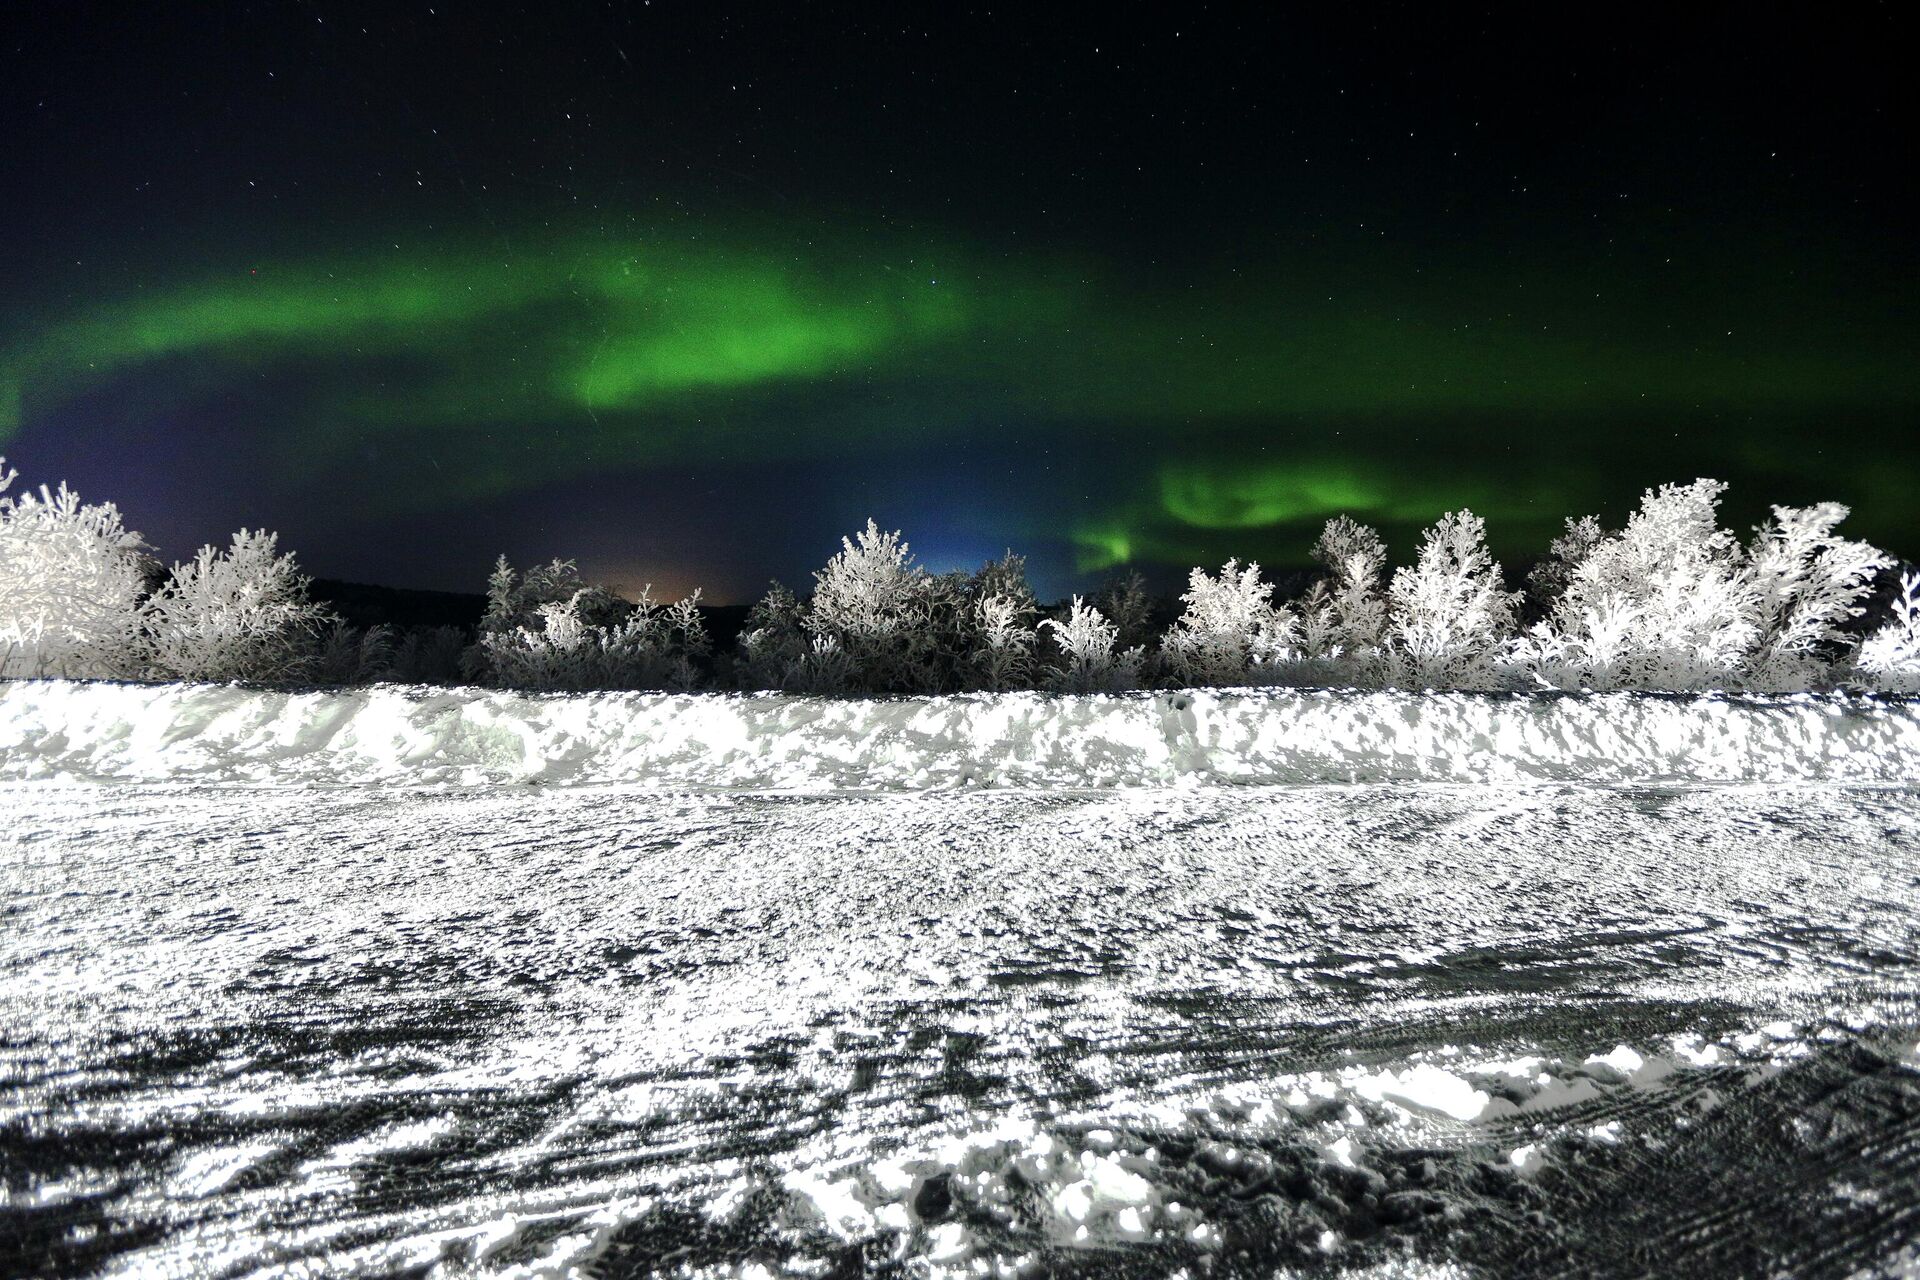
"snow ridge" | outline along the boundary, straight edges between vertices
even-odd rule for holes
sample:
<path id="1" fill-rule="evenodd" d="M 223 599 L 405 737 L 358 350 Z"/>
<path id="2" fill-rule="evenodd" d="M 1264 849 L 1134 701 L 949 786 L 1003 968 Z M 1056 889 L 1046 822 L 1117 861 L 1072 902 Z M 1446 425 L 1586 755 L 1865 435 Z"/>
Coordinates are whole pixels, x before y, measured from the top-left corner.
<path id="1" fill-rule="evenodd" d="M 606 693 L 555 695 L 401 686 L 298 692 L 225 685 L 139 685 L 58 681 L 0 682 L 0 780 L 167 781 L 245 785 L 478 785 L 504 782 L 798 791 L 1408 782 L 1764 783 L 1805 781 L 1883 784 L 1920 782 L 1920 701 L 1843 695 L 1449 694 L 1278 689 L 1214 690 L 1108 695 L 988 694 L 855 700 L 788 695 Z"/>

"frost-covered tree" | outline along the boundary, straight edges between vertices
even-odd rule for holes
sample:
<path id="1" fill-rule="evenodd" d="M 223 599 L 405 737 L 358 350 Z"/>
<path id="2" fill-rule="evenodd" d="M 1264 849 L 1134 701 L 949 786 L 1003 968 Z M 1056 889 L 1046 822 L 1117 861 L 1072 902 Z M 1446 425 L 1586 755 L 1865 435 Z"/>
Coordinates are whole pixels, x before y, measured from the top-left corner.
<path id="1" fill-rule="evenodd" d="M 481 622 L 481 633 L 501 633 L 533 625 L 543 604 L 569 603 L 587 626 L 616 626 L 626 615 L 629 605 L 611 589 L 584 581 L 574 561 L 556 558 L 547 564 L 530 568 L 522 575 L 515 571 L 504 554 L 498 557 L 487 588 L 488 603 Z"/>
<path id="2" fill-rule="evenodd" d="M 17 475 L 0 458 L 0 677 L 112 677 L 138 674 L 142 664 L 139 604 L 158 568 L 138 534 L 125 528 L 120 513 L 112 503 L 86 504 L 63 483 L 56 491 L 43 487 L 13 497 L 4 495 Z"/>
<path id="3" fill-rule="evenodd" d="M 477 655 L 491 683 L 512 688 L 577 691 L 610 688 L 611 638 L 606 628 L 586 622 L 577 603 L 571 600 L 543 602 L 535 607 L 533 619 L 500 630 L 483 630 L 476 644 Z"/>
<path id="4" fill-rule="evenodd" d="M 988 562 L 972 575 L 958 610 L 960 662 L 955 684 L 994 692 L 1028 688 L 1032 686 L 1034 650 L 1039 636 L 1034 625 L 1039 609 L 1026 573 L 1025 558 L 1009 550 L 1002 558 Z"/>
<path id="5" fill-rule="evenodd" d="M 242 529 L 223 553 L 211 545 L 202 547 L 193 560 L 176 564 L 144 610 L 152 671 L 165 679 L 208 681 L 301 679 L 309 676 L 319 636 L 334 619 L 327 610 L 307 599 L 308 579 L 299 573 L 292 553 L 278 554 L 276 534 Z"/>
<path id="6" fill-rule="evenodd" d="M 959 570 L 926 576 L 921 585 L 916 613 L 919 657 L 904 690 L 934 694 L 974 687 L 976 673 L 975 656 L 983 641 L 977 609 L 981 597 L 976 592 L 975 575 Z M 1024 616 L 1024 610 L 1016 600 L 1016 616 Z"/>
<path id="7" fill-rule="evenodd" d="M 1046 618 L 1040 626 L 1050 633 L 1050 649 L 1056 654 L 1046 665 L 1042 679 L 1046 687 L 1059 692 L 1080 693 L 1108 692 L 1136 688 L 1140 684 L 1145 653 L 1143 646 L 1118 649 L 1119 628 L 1079 596 L 1073 597 L 1065 619 Z"/>
<path id="8" fill-rule="evenodd" d="M 1382 650 L 1388 627 L 1388 604 L 1385 592 L 1385 544 L 1376 531 L 1343 515 L 1329 520 L 1311 554 L 1327 571 L 1299 603 L 1302 661 L 1299 674 L 1322 682 L 1362 686 L 1377 684 L 1384 674 Z"/>
<path id="9" fill-rule="evenodd" d="M 494 684 L 538 690 L 689 689 L 699 681 L 697 662 L 708 654 L 711 645 L 698 606 L 700 591 L 672 604 L 652 600 L 650 584 L 642 589 L 639 599 L 610 621 L 594 621 L 612 611 L 606 603 L 611 591 L 584 585 L 565 600 L 547 600 L 535 606 L 533 619 L 502 629 L 483 628 L 476 646 L 481 664 Z"/>
<path id="10" fill-rule="evenodd" d="M 1163 640 L 1162 654 L 1168 673 L 1181 683 L 1222 687 L 1279 681 L 1296 655 L 1297 623 L 1290 610 L 1271 601 L 1272 587 L 1262 580 L 1258 563 L 1241 568 L 1237 560 L 1229 560 L 1217 578 L 1197 567 L 1190 572 L 1188 591 L 1180 597 L 1185 609 Z"/>
<path id="11" fill-rule="evenodd" d="M 698 593 L 672 607 L 653 601 L 646 587 L 638 604 L 630 604 L 607 587 L 585 581 L 573 560 L 557 559 L 519 574 L 502 554 L 489 578 L 488 601 L 477 637 L 464 662 L 469 678 L 505 686 L 545 690 L 574 690 L 685 687 L 693 682 L 692 663 L 708 649 L 704 625 L 697 612 Z"/>
<path id="12" fill-rule="evenodd" d="M 1849 512 L 1843 504 L 1824 503 L 1805 508 L 1773 507 L 1773 519 L 1757 529 L 1747 552 L 1746 572 L 1757 629 L 1754 647 L 1744 660 L 1741 681 L 1745 688 L 1761 691 L 1798 691 L 1821 686 L 1829 682 L 1834 661 L 1856 643 L 1842 628 L 1865 611 L 1860 602 L 1871 592 L 1874 575 L 1894 562 L 1872 545 L 1835 536 L 1834 529 Z"/>
<path id="13" fill-rule="evenodd" d="M 803 691 L 813 687 L 807 660 L 813 649 L 810 635 L 805 626 L 805 606 L 791 590 L 775 581 L 768 591 L 749 611 L 736 642 L 735 676 L 740 687 L 749 690 Z"/>
<path id="14" fill-rule="evenodd" d="M 1036 632 L 1031 624 L 1032 606 L 1014 596 L 996 593 L 981 597 L 974 603 L 974 622 L 968 656 L 972 675 L 977 686 L 988 691 L 1003 691 L 1030 687 Z"/>
<path id="15" fill-rule="evenodd" d="M 976 604 L 990 597 L 1002 597 L 1011 602 L 1017 614 L 1028 620 L 1032 619 L 1038 612 L 1037 601 L 1026 572 L 1026 557 L 1008 550 L 1000 559 L 989 561 L 973 574 L 969 587 L 970 600 Z"/>
<path id="16" fill-rule="evenodd" d="M 1565 590 L 1575 571 L 1608 536 L 1597 517 L 1586 516 L 1576 519 L 1568 516 L 1565 521 L 1566 532 L 1551 543 L 1549 557 L 1535 565 L 1528 577 L 1529 590 L 1541 611 L 1550 611 Z"/>
<path id="17" fill-rule="evenodd" d="M 742 687 L 830 693 L 938 693 L 970 688 L 1001 689 L 1025 687 L 1030 678 L 1035 606 L 1022 557 L 1011 553 L 974 573 L 930 574 L 913 560 L 911 549 L 898 532 L 884 532 L 870 519 L 862 532 L 842 540 L 842 548 L 815 577 L 815 594 L 804 602 L 777 584 L 749 615 L 739 640 L 735 671 Z"/>
<path id="18" fill-rule="evenodd" d="M 1896 693 L 1920 693 L 1920 574 L 1902 573 L 1900 594 L 1893 600 L 1888 620 L 1864 639 L 1854 657 L 1852 683 L 1868 689 Z"/>
<path id="19" fill-rule="evenodd" d="M 834 636 L 816 635 L 806 626 L 810 606 L 777 581 L 748 614 L 738 639 L 733 673 L 741 689 L 820 694 L 845 693 L 859 684 L 850 658 Z"/>
<path id="20" fill-rule="evenodd" d="M 1640 506 L 1622 531 L 1605 535 L 1572 566 L 1547 618 L 1515 647 L 1515 656 L 1539 683 L 1562 688 L 1695 690 L 1737 684 L 1743 661 L 1760 635 L 1756 600 L 1742 552 L 1732 534 L 1717 526 L 1717 506 L 1726 485 L 1702 478 L 1688 485 L 1669 484 L 1645 493 Z"/>
<path id="21" fill-rule="evenodd" d="M 1744 549 L 1717 521 L 1717 506 L 1726 486 L 1714 479 L 1648 490 L 1624 530 L 1609 534 L 1590 519 L 1570 523 L 1542 576 L 1552 594 L 1549 615 L 1513 645 L 1513 658 L 1539 684 L 1558 688 L 1697 690 L 1730 687 L 1783 692 L 1825 686 L 1852 644 L 1845 623 L 1859 616 L 1874 574 L 1889 562 L 1875 547 L 1835 535 L 1847 508 L 1833 502 L 1804 508 L 1779 507 Z"/>
<path id="22" fill-rule="evenodd" d="M 1485 689 L 1499 685 L 1498 660 L 1512 635 L 1515 594 L 1504 590 L 1501 571 L 1484 546 L 1484 522 L 1468 510 L 1446 514 L 1425 533 L 1415 566 L 1397 569 L 1388 588 L 1389 614 L 1386 629 L 1387 680 L 1403 687 L 1445 689 Z"/>
<path id="23" fill-rule="evenodd" d="M 815 590 L 803 623 L 821 660 L 844 661 L 856 690 L 867 692 L 921 692 L 937 685 L 943 642 L 937 624 L 952 585 L 939 583 L 913 560 L 910 548 L 898 531 L 882 532 L 871 518 L 862 533 L 842 540 L 842 549 L 815 576 Z"/>
<path id="24" fill-rule="evenodd" d="M 699 608 L 701 590 L 671 604 L 653 601 L 649 583 L 618 630 L 623 677 L 629 687 L 691 689 L 700 682 L 699 667 L 711 654 L 711 640 Z"/>

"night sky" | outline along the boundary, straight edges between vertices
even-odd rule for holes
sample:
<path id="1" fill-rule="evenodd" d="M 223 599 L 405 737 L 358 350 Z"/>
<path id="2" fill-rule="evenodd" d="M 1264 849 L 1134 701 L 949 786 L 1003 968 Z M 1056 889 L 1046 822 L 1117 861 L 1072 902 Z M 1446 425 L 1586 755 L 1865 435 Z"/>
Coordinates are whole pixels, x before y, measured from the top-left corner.
<path id="1" fill-rule="evenodd" d="M 497 552 L 522 563 L 569 555 L 601 581 L 747 601 L 774 575 L 798 586 L 871 513 L 940 570 L 1023 549 L 1047 597 L 1133 564 L 1160 584 L 1232 554 L 1297 566 L 1330 513 L 1380 525 L 1403 561 L 1426 522 L 1463 504 L 1487 517 L 1495 552 L 1512 560 L 1541 552 L 1567 514 L 1623 519 L 1645 486 L 1708 474 L 1734 482 L 1725 518 L 1744 530 L 1774 502 L 1847 501 L 1851 533 L 1920 556 L 1920 402 L 1912 130 L 1897 106 L 1915 35 L 1905 6 L 1684 7 L 1640 19 L 1608 6 L 1481 8 L 927 6 L 538 5 L 523 11 L 395 1 L 355 8 L 329 3 L 17 6 L 0 30 L 0 447 L 22 474 L 112 500 L 170 558 L 243 525 L 277 528 L 310 573 L 404 586 L 478 591 Z"/>

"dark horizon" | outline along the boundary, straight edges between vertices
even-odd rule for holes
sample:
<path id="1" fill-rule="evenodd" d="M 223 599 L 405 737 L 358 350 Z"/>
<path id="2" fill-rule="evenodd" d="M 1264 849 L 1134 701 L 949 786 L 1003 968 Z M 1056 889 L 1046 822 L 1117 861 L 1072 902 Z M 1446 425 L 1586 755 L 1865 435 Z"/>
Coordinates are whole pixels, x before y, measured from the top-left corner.
<path id="1" fill-rule="evenodd" d="M 1709 475 L 1732 482 L 1721 523 L 1744 534 L 1775 503 L 1848 502 L 1847 533 L 1909 556 L 1920 543 L 1911 144 L 1895 95 L 1909 17 L 1869 7 L 1794 23 L 1724 7 L 1601 28 L 1519 10 L 1467 20 L 1410 7 L 1344 14 L 948 12 L 908 23 L 882 9 L 722 9 L 660 1 L 619 9 L 558 6 L 457 17 L 420 4 L 100 14 L 88 5 L 35 10 L 0 53 L 15 198 L 0 217 L 0 445 L 26 483 L 69 481 L 90 500 L 114 500 L 167 559 L 263 525 L 315 576 L 473 594 L 499 552 L 523 565 L 563 556 L 614 587 L 746 604 L 774 577 L 796 588 L 870 515 L 941 571 L 1021 550 L 1049 599 L 1131 566 L 1164 591 L 1191 565 L 1250 558 L 1300 568 L 1323 520 L 1342 511 L 1381 528 L 1400 564 L 1441 511 L 1471 506 L 1503 561 L 1539 556 L 1568 515 L 1623 520 L 1645 488 Z"/>

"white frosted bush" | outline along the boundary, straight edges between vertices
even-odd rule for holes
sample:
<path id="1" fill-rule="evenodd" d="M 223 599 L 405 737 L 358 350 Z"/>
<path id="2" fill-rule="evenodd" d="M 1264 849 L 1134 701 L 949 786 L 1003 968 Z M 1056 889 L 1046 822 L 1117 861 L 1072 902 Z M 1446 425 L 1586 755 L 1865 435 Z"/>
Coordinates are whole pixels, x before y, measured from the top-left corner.
<path id="1" fill-rule="evenodd" d="M 698 611 L 699 591 L 671 605 L 653 600 L 649 584 L 632 605 L 606 587 L 583 581 L 573 561 L 557 559 L 518 575 L 504 555 L 497 560 L 488 586 L 488 603 L 475 644 L 467 653 L 466 668 L 471 677 L 504 686 L 539 690 L 686 689 L 699 682 L 698 663 L 711 649 L 704 623 Z"/>
<path id="2" fill-rule="evenodd" d="M 320 635 L 333 620 L 329 612 L 307 600 L 307 579 L 298 573 L 293 554 L 279 555 L 275 533 L 242 529 L 225 552 L 204 545 L 192 561 L 176 564 L 144 610 L 152 671 L 163 678 L 202 681 L 299 679 L 309 675 Z"/>
<path id="3" fill-rule="evenodd" d="M 488 603 L 481 622 L 481 632 L 496 634 L 534 625 L 544 604 L 569 603 L 588 626 L 606 626 L 616 624 L 626 615 L 628 604 L 607 587 L 587 583 L 581 576 L 574 561 L 556 558 L 547 564 L 530 568 L 523 575 L 516 572 L 503 554 L 496 561 L 487 589 Z"/>
<path id="4" fill-rule="evenodd" d="M 1385 546 L 1377 532 L 1342 515 L 1327 522 L 1312 556 L 1328 570 L 1327 576 L 1315 582 L 1298 606 L 1302 656 L 1299 675 L 1319 683 L 1367 686 L 1377 685 L 1384 676 L 1383 644 L 1387 633 L 1388 604 L 1385 592 Z"/>
<path id="5" fill-rule="evenodd" d="M 699 591 L 670 605 L 652 600 L 650 584 L 616 622 L 591 622 L 588 610 L 605 613 L 608 594 L 603 588 L 582 587 L 566 600 L 538 603 L 531 620 L 499 629 L 483 629 L 476 647 L 482 664 L 493 682 L 510 687 L 545 690 L 691 689 L 699 680 L 696 663 L 711 647 L 698 609 Z"/>
<path id="6" fill-rule="evenodd" d="M 1058 656 L 1047 665 L 1043 678 L 1047 688 L 1061 692 L 1078 693 L 1111 692 L 1139 687 L 1145 652 L 1141 646 L 1117 649 L 1119 627 L 1105 618 L 1099 609 L 1085 603 L 1079 595 L 1073 597 L 1065 620 L 1048 618 L 1040 626 L 1050 631 L 1051 644 Z"/>
<path id="7" fill-rule="evenodd" d="M 1033 625 L 1040 610 L 1027 577 L 1024 557 L 1009 551 L 1002 558 L 985 563 L 966 584 L 958 612 L 962 632 L 957 638 L 963 657 L 956 683 L 980 690 L 1001 691 L 1031 688 L 1034 680 L 1034 651 L 1040 636 Z"/>
<path id="8" fill-rule="evenodd" d="M 976 603 L 994 596 L 1004 597 L 1012 603 L 1015 613 L 1030 621 L 1038 611 L 1037 601 L 1027 575 L 1025 557 L 1009 550 L 999 559 L 989 561 L 973 574 L 967 591 Z"/>
<path id="9" fill-rule="evenodd" d="M 1162 653 L 1169 675 L 1184 683 L 1209 686 L 1231 686 L 1281 681 L 1296 654 L 1297 626 L 1291 611 L 1271 601 L 1272 586 L 1262 580 L 1258 563 L 1249 563 L 1243 570 L 1235 559 L 1228 561 L 1217 578 L 1196 567 L 1190 573 L 1188 591 L 1181 596 L 1185 609 L 1163 640 Z"/>
<path id="10" fill-rule="evenodd" d="M 112 503 L 84 504 L 64 483 L 55 491 L 43 487 L 13 497 L 3 496 L 17 475 L 0 458 L 0 677 L 112 677 L 138 674 L 143 664 L 138 604 L 156 567 L 139 535 L 124 528 L 120 512 Z"/>
<path id="11" fill-rule="evenodd" d="M 850 658 L 834 635 L 814 635 L 806 626 L 809 605 L 777 581 L 749 613 L 737 642 L 735 677 L 741 689 L 839 695 L 857 687 L 858 679 Z"/>
<path id="12" fill-rule="evenodd" d="M 1842 630 L 1844 624 L 1865 612 L 1860 603 L 1870 592 L 1875 575 L 1893 562 L 1870 544 L 1837 537 L 1833 531 L 1849 510 L 1839 503 L 1825 503 L 1805 508 L 1773 507 L 1773 520 L 1759 527 L 1748 549 L 1747 573 L 1758 632 L 1753 651 L 1745 660 L 1741 683 L 1747 688 L 1762 691 L 1787 691 L 1814 688 L 1829 681 L 1833 656 L 1853 646 L 1853 639 Z"/>
<path id="13" fill-rule="evenodd" d="M 1591 518 L 1573 522 L 1534 583 L 1552 598 L 1548 617 L 1513 644 L 1511 658 L 1538 685 L 1568 689 L 1652 689 L 1686 691 L 1720 688 L 1787 691 L 1830 685 L 1853 643 L 1844 624 L 1860 614 L 1874 574 L 1889 562 L 1876 548 L 1834 534 L 1848 509 L 1832 502 L 1804 508 L 1779 507 L 1744 549 L 1716 521 L 1724 483 L 1703 479 L 1648 491 L 1624 530 L 1608 534 Z"/>
<path id="14" fill-rule="evenodd" d="M 1425 533 L 1415 566 L 1398 568 L 1388 589 L 1389 615 L 1386 627 L 1385 677 L 1389 683 L 1411 688 L 1482 689 L 1497 687 L 1503 679 L 1498 662 L 1512 636 L 1516 594 L 1504 590 L 1500 568 L 1485 550 L 1483 521 L 1468 510 L 1446 514 Z"/>
<path id="15" fill-rule="evenodd" d="M 812 676 L 807 659 L 814 649 L 804 624 L 805 606 L 790 589 L 776 582 L 749 612 L 736 643 L 735 676 L 741 688 L 751 690 L 804 691 L 812 686 Z"/>
<path id="16" fill-rule="evenodd" d="M 1624 530 L 1601 537 L 1564 571 L 1566 580 L 1547 618 L 1514 648 L 1514 658 L 1539 683 L 1559 688 L 1696 690 L 1735 683 L 1742 660 L 1759 636 L 1754 600 L 1734 536 L 1718 528 L 1716 514 L 1724 483 L 1702 478 L 1689 485 L 1667 485 L 1648 491 Z"/>
<path id="17" fill-rule="evenodd" d="M 983 658 L 975 575 L 957 571 L 926 575 L 919 590 L 910 633 L 913 662 L 904 681 L 894 687 L 907 692 L 938 694 L 978 687 L 978 660 Z M 1026 613 L 1016 600 L 1015 617 Z"/>
<path id="18" fill-rule="evenodd" d="M 1123 576 L 1109 579 L 1094 596 L 1092 603 L 1116 629 L 1116 647 L 1122 651 L 1137 647 L 1145 654 L 1148 645 L 1156 639 L 1152 627 L 1152 601 L 1147 593 L 1145 579 L 1136 571 Z"/>
<path id="19" fill-rule="evenodd" d="M 1005 690 L 1031 687 L 1035 602 L 1025 574 L 1024 558 L 1011 553 L 973 573 L 930 574 L 912 560 L 910 547 L 897 532 L 882 532 L 871 519 L 817 574 L 813 598 L 802 601 L 777 582 L 748 615 L 737 644 L 734 673 L 741 688 L 821 693 L 942 693 L 965 689 Z"/>
<path id="20" fill-rule="evenodd" d="M 936 602 L 947 588 L 915 563 L 899 532 L 882 532 L 871 518 L 862 533 L 842 540 L 842 549 L 815 576 L 815 590 L 803 622 L 812 642 L 811 660 L 820 674 L 831 668 L 845 671 L 853 690 L 869 692 L 931 692 L 940 685 L 938 667 L 953 655 L 941 651 Z"/>
<path id="21" fill-rule="evenodd" d="M 1905 572 L 1902 576 L 1900 594 L 1894 599 L 1889 619 L 1865 638 L 1854 657 L 1852 683 L 1864 688 L 1895 693 L 1920 693 L 1920 575 Z"/>
<path id="22" fill-rule="evenodd" d="M 988 691 L 1030 688 L 1036 631 L 1028 622 L 1032 611 L 1031 604 L 1015 596 L 995 593 L 979 598 L 974 607 L 974 626 L 969 658 L 977 686 Z"/>

